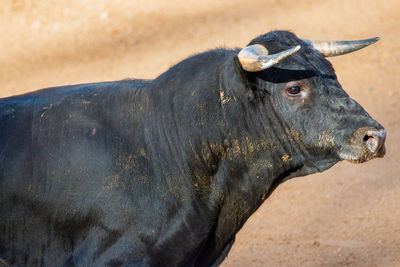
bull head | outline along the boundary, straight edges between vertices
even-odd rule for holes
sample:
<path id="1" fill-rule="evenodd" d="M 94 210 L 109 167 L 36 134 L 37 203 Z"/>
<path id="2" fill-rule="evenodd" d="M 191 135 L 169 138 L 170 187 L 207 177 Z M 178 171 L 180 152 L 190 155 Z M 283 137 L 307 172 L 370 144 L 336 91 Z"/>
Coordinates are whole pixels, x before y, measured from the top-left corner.
<path id="1" fill-rule="evenodd" d="M 250 45 L 242 49 L 238 54 L 238 58 L 244 70 L 251 72 L 261 71 L 271 67 L 287 57 L 298 51 L 301 47 L 299 45 L 275 54 L 269 55 L 268 50 L 264 46 L 257 44 L 253 45 Z M 361 49 L 379 40 L 379 36 L 374 38 L 352 41 L 326 41 L 301 39 L 306 43 L 324 56 L 327 57 L 337 56 L 353 52 Z"/>

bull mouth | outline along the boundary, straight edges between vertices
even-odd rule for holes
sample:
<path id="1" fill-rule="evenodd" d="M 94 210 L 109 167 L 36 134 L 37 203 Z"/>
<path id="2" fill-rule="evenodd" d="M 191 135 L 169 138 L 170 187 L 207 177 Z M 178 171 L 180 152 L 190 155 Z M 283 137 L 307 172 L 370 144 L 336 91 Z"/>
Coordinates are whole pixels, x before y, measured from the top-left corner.
<path id="1" fill-rule="evenodd" d="M 358 155 L 356 154 L 343 152 L 339 153 L 339 157 L 342 161 L 343 160 L 353 163 L 358 164 L 366 162 L 375 158 L 381 158 L 385 156 L 386 150 L 384 146 L 383 147 L 380 153 L 376 155 L 371 155 L 363 153 L 361 154 L 363 155 Z"/>

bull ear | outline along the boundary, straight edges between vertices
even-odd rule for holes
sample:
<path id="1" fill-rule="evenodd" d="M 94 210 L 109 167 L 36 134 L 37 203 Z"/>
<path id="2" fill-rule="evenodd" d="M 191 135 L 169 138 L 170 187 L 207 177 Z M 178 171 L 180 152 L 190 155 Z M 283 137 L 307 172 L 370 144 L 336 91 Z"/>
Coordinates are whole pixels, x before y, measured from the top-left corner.
<path id="1" fill-rule="evenodd" d="M 374 38 L 352 41 L 326 41 L 302 39 L 305 42 L 315 50 L 322 54 L 323 56 L 328 57 L 337 56 L 353 52 L 363 48 L 374 43 L 379 40 L 379 37 L 374 37 Z"/>
<path id="2" fill-rule="evenodd" d="M 298 51 L 302 47 L 299 45 L 291 48 L 276 54 L 269 55 L 267 49 L 263 46 L 259 44 L 254 44 L 256 45 L 251 45 L 244 48 L 239 52 L 238 57 L 240 63 L 244 70 L 251 72 L 255 72 L 264 70 L 280 62 L 280 61 Z"/>

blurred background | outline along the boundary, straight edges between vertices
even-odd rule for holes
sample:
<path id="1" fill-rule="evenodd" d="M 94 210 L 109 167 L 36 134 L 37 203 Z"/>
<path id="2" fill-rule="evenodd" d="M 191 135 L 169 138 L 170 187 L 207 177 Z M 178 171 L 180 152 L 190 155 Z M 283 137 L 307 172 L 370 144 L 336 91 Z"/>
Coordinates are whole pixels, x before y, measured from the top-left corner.
<path id="1" fill-rule="evenodd" d="M 236 243 L 222 266 L 400 266 L 400 165 L 397 161 L 400 156 L 400 0 L 377 0 L 250 0 L 246 1 L 234 0 L 135 0 L 131 1 L 81 0 L 36 1 L 30 0 L 1 0 L 0 9 L 0 98 L 52 86 L 129 78 L 154 78 L 174 64 L 195 53 L 218 47 L 243 47 L 254 37 L 272 30 L 291 30 L 300 37 L 311 39 L 360 39 L 378 36 L 382 38 L 379 42 L 358 52 L 330 59 L 345 90 L 385 127 L 388 133 L 386 157 L 358 165 L 342 162 L 324 173 L 291 180 L 281 185 L 249 220 L 237 236 Z"/>

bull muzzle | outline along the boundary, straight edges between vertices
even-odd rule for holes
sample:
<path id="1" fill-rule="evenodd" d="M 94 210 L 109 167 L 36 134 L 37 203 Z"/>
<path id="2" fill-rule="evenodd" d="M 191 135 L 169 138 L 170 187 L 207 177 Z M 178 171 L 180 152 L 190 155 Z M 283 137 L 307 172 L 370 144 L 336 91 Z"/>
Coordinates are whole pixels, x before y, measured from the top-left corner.
<path id="1" fill-rule="evenodd" d="M 380 158 L 384 156 L 386 152 L 385 144 L 386 136 L 386 131 L 383 129 L 379 129 L 367 127 L 368 128 L 360 128 L 356 130 L 350 139 L 350 145 L 341 151 L 339 155 L 341 159 L 350 161 L 356 163 L 361 163 L 369 160 L 375 158 Z"/>

